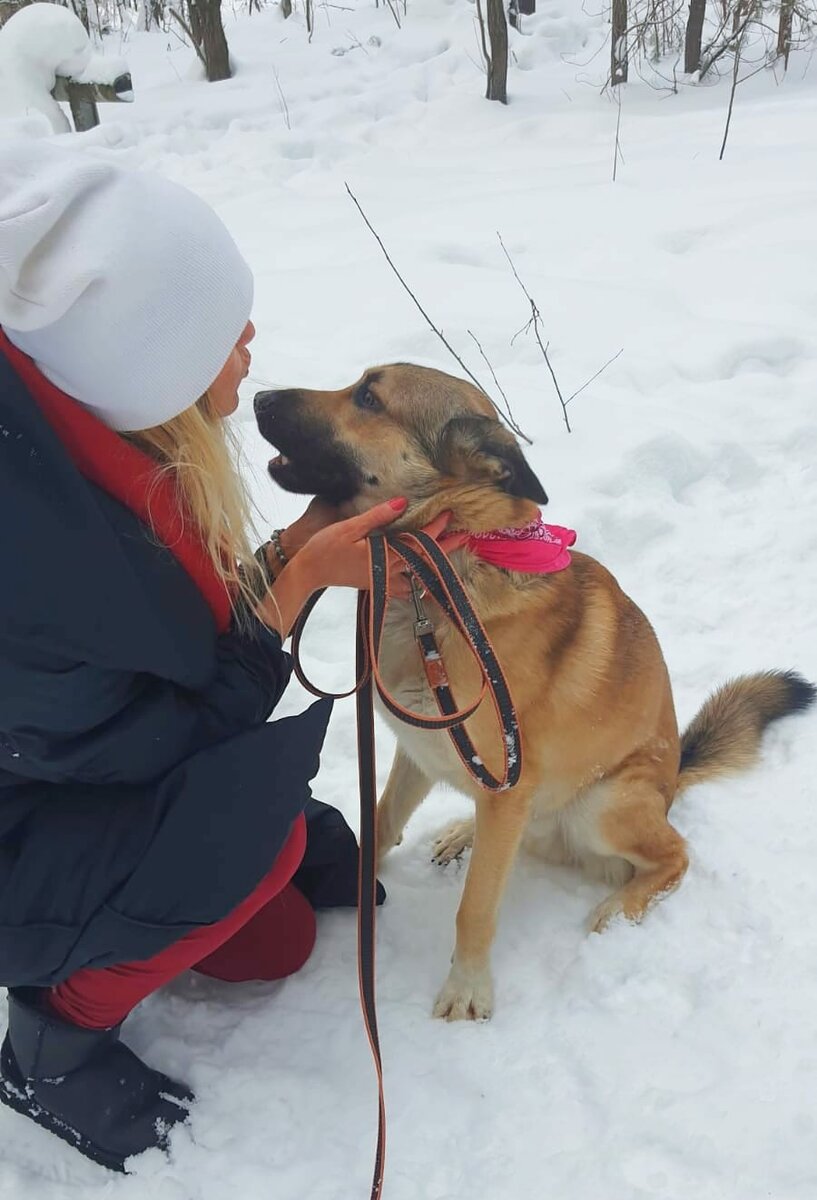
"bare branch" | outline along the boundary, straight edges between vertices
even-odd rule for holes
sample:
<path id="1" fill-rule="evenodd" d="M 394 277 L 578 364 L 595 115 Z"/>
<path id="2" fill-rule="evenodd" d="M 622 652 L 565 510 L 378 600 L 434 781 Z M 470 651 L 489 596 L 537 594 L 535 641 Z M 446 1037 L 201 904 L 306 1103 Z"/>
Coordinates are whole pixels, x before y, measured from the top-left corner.
<path id="1" fill-rule="evenodd" d="M 277 70 L 273 65 L 272 71 L 276 88 L 278 92 L 282 107 L 282 111 L 287 129 L 291 131 L 291 121 L 287 101 L 281 86 Z"/>
<path id="2" fill-rule="evenodd" d="M 476 0 L 476 10 L 478 19 L 481 45 L 486 70 L 490 75 L 491 67 L 491 59 L 487 43 L 485 24 L 481 4 L 481 0 Z"/>
<path id="3" fill-rule="evenodd" d="M 548 354 L 548 346 L 543 342 L 540 332 L 541 315 L 537 306 L 521 279 L 499 232 L 496 233 L 504 254 L 519 285 L 530 305 L 531 311 L 531 318 L 526 329 L 533 328 L 535 338 L 540 348 L 555 388 L 562 410 L 564 423 L 568 432 L 572 432 L 568 417 L 566 404 Z"/>
<path id="4" fill-rule="evenodd" d="M 481 344 L 473 332 L 470 329 L 466 331 L 475 343 L 481 356 L 487 365 L 496 386 L 504 402 L 509 424 L 513 427 L 514 423 L 512 413 L 507 396 L 498 379 L 491 363 L 484 351 Z"/>
<path id="5" fill-rule="evenodd" d="M 624 347 L 622 347 L 618 352 L 609 359 L 586 382 L 569 396 L 565 402 L 565 407 L 576 397 L 588 387 L 615 361 L 622 355 Z"/>
<path id="6" fill-rule="evenodd" d="M 621 95 L 621 89 L 617 87 L 615 92 L 617 105 L 617 116 L 615 137 L 614 150 L 614 157 L 612 177 L 612 181 L 615 182 L 617 177 L 617 168 L 618 162 L 621 157 L 620 140 L 621 108 L 622 108 Z"/>
<path id="7" fill-rule="evenodd" d="M 746 31 L 756 14 L 755 3 L 750 3 L 743 18 L 737 25 L 729 36 L 719 45 L 715 45 L 713 40 L 702 54 L 699 75 L 699 79 L 703 79 L 705 75 L 720 58 L 734 47 L 738 46 L 738 55 Z"/>
<path id="8" fill-rule="evenodd" d="M 731 123 L 735 95 L 738 84 L 744 81 L 738 78 L 741 59 L 741 52 L 743 44 L 742 37 L 736 44 L 729 102 L 724 133 L 719 155 L 719 161 L 723 160 Z M 745 77 L 746 79 L 750 78 L 760 70 L 765 69 L 765 64 Z"/>
<path id="9" fill-rule="evenodd" d="M 189 25 L 175 8 L 171 7 L 170 10 L 171 14 L 179 24 L 189 39 L 199 59 L 207 72 L 208 65 L 201 46 L 194 36 Z"/>
<path id="10" fill-rule="evenodd" d="M 344 183 L 345 188 L 364 222 L 380 247 L 387 262 L 403 287 L 410 297 L 428 325 L 465 372 L 468 377 L 493 405 L 501 419 L 505 421 L 516 435 L 532 445 L 531 439 L 527 437 L 512 417 L 509 420 L 492 399 L 490 395 L 430 317 L 394 263 L 381 238 L 370 222 L 359 202 L 347 183 Z"/>

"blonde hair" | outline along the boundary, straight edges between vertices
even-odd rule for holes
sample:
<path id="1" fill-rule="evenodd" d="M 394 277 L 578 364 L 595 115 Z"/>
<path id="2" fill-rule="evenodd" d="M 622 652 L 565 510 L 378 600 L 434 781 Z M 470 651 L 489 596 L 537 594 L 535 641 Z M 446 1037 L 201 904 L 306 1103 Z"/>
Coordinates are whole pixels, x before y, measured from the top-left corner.
<path id="1" fill-rule="evenodd" d="M 183 518 L 191 522 L 202 541 L 214 569 L 230 594 L 233 607 L 241 596 L 253 607 L 266 590 L 264 573 L 254 556 L 250 541 L 252 525 L 252 506 L 238 470 L 239 444 L 228 422 L 217 415 L 206 393 L 197 403 L 162 425 L 127 435 L 129 439 L 159 464 L 157 479 L 170 476 L 173 481 Z"/>

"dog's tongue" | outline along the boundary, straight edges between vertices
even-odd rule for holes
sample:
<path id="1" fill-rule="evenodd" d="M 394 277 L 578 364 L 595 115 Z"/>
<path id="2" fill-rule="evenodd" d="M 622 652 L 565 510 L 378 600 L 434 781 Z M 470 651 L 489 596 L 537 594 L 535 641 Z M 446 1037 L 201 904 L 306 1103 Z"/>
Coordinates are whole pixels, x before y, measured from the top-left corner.
<path id="1" fill-rule="evenodd" d="M 269 467 L 281 466 L 288 465 L 290 460 L 286 458 L 287 457 L 280 453 L 273 457 L 269 462 Z"/>

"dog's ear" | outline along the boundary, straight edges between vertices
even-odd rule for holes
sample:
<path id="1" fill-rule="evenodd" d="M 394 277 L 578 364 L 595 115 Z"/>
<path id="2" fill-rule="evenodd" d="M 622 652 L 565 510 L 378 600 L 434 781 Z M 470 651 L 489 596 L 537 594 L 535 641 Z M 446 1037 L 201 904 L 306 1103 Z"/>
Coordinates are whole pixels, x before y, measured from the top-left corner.
<path id="1" fill-rule="evenodd" d="M 515 439 L 507 429 L 489 417 L 468 415 L 451 418 L 441 432 L 436 455 L 436 464 L 443 472 L 468 481 L 492 483 L 508 495 L 533 501 L 539 504 L 547 504 L 548 498 L 542 485 L 528 463 Z"/>

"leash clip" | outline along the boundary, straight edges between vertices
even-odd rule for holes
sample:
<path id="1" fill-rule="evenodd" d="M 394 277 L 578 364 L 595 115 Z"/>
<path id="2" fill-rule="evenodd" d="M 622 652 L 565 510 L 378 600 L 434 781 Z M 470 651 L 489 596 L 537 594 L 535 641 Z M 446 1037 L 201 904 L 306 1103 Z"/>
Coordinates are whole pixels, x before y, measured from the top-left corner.
<path id="1" fill-rule="evenodd" d="M 423 637 L 434 634 L 434 627 L 427 615 L 423 603 L 423 593 L 415 575 L 411 572 L 410 579 L 412 598 L 415 610 L 414 634 L 415 640 L 420 641 Z"/>
<path id="2" fill-rule="evenodd" d="M 415 621 L 414 626 L 414 634 L 415 640 L 420 641 L 425 637 L 433 634 L 434 630 L 433 624 L 428 617 L 424 617 Z"/>

